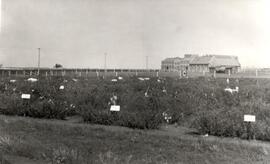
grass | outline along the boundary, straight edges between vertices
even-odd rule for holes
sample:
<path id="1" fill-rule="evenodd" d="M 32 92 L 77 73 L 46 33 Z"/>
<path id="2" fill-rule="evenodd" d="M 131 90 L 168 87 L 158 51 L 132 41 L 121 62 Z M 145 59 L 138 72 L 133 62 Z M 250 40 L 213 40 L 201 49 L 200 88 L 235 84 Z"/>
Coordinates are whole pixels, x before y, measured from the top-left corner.
<path id="1" fill-rule="evenodd" d="M 266 144 L 251 144 L 247 141 L 241 142 L 238 140 L 229 139 L 225 140 L 213 138 L 208 138 L 180 133 L 161 130 L 154 130 L 150 131 L 129 129 L 123 127 L 79 124 L 56 120 L 47 120 L 0 115 L 0 150 L 2 155 L 8 155 L 22 157 L 34 160 L 38 163 L 40 162 L 76 164 L 79 163 L 84 164 L 93 163 L 110 164 L 123 163 L 128 164 L 143 163 L 168 163 L 191 164 L 205 164 L 214 163 L 225 164 L 270 163 L 270 158 L 268 152 L 270 152 L 270 146 Z M 235 142 L 227 142 L 227 140 L 232 140 Z"/>

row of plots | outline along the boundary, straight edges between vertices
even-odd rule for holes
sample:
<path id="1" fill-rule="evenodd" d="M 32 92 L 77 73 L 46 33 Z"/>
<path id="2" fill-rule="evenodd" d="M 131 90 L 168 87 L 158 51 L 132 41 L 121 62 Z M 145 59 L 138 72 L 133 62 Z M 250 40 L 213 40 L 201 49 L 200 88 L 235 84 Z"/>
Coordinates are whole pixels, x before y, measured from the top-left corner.
<path id="1" fill-rule="evenodd" d="M 63 76 L 94 77 L 115 76 L 149 76 L 153 77 L 164 76 L 173 76 L 171 77 L 179 76 L 177 72 L 162 72 L 158 69 L 105 69 L 92 69 L 62 68 L 39 68 L 41 69 L 35 68 L 0 68 L 0 76 L 5 77 L 20 76 L 24 77 L 31 76 Z"/>

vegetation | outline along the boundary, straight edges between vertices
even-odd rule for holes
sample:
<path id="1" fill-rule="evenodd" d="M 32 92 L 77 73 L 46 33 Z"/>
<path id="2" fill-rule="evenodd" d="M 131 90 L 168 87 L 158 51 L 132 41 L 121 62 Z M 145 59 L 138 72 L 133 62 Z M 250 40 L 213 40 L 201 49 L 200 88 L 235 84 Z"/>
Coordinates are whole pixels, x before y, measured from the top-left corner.
<path id="1" fill-rule="evenodd" d="M 48 118 L 65 119 L 67 116 L 78 115 L 82 116 L 84 121 L 90 123 L 110 125 L 117 125 L 142 129 L 158 129 L 162 123 L 176 124 L 196 128 L 200 134 L 209 134 L 218 136 L 247 138 L 247 123 L 243 122 L 244 114 L 252 114 L 256 115 L 256 123 L 253 123 L 250 130 L 253 138 L 264 140 L 270 140 L 270 114 L 269 110 L 270 102 L 270 85 L 268 79 L 231 79 L 229 85 L 226 79 L 203 78 L 183 79 L 174 79 L 170 78 L 162 79 L 155 78 L 147 79 L 132 77 L 111 81 L 111 79 L 102 79 L 80 78 L 74 79 L 66 77 L 50 77 L 46 78 L 42 78 L 37 82 L 29 82 L 22 78 L 17 78 L 15 82 L 10 79 L 2 79 L 0 83 L 0 112 L 3 114 L 35 117 L 42 118 Z M 120 112 L 110 112 L 110 106 L 114 103 L 121 106 Z M 239 92 L 232 93 L 223 91 L 227 87 L 235 88 L 236 86 L 240 87 Z M 26 93 L 31 94 L 31 100 L 26 100 L 21 98 L 21 93 Z M 113 96 L 116 99 L 112 101 Z M 60 86 L 64 86 L 61 90 Z M 167 119 L 163 119 L 165 115 Z"/>
<path id="2" fill-rule="evenodd" d="M 16 157 L 25 157 L 19 159 L 16 163 L 25 163 L 29 164 L 30 162 L 24 162 L 23 158 L 31 159 L 31 163 L 40 164 L 50 163 L 53 164 L 88 164 L 92 163 L 109 164 L 136 164 L 165 163 L 172 164 L 176 163 L 193 164 L 197 163 L 204 164 L 214 163 L 225 164 L 269 163 L 270 161 L 268 153 L 270 150 L 266 145 L 255 143 L 251 146 L 250 142 L 246 142 L 235 140 L 231 142 L 225 142 L 220 139 L 215 139 L 205 138 L 198 136 L 174 136 L 170 133 L 162 134 L 149 131 L 139 130 L 134 130 L 122 127 L 79 124 L 72 124 L 65 121 L 53 120 L 42 120 L 29 118 L 0 116 L 0 125 L 1 130 L 0 139 L 0 152 L 3 158 L 10 156 L 13 160 Z"/>

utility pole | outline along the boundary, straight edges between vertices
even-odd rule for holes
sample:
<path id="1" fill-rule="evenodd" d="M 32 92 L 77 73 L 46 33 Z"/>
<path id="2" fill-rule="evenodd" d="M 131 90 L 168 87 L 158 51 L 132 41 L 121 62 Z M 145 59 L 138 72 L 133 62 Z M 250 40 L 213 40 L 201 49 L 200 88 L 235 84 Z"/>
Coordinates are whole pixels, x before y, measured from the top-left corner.
<path id="1" fill-rule="evenodd" d="M 106 77 L 107 69 L 107 53 L 104 53 L 104 77 Z"/>
<path id="2" fill-rule="evenodd" d="M 38 48 L 38 73 L 37 73 L 39 77 L 40 73 L 40 49 L 42 48 Z"/>
<path id="3" fill-rule="evenodd" d="M 148 56 L 146 56 L 146 70 L 148 70 Z"/>

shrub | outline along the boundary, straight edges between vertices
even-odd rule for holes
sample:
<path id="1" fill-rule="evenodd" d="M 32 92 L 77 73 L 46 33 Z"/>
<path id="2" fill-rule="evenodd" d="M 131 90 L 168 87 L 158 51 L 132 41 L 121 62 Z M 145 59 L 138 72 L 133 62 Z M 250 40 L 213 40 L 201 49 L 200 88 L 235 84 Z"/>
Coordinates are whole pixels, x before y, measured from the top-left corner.
<path id="1" fill-rule="evenodd" d="M 243 118 L 245 114 L 252 114 L 256 115 L 257 122 L 251 124 L 250 134 L 256 139 L 269 140 L 270 132 L 268 126 L 270 122 L 268 117 L 264 117 L 269 115 L 270 113 L 268 109 L 259 107 L 252 103 L 246 104 L 242 106 L 228 108 L 228 107 L 218 109 L 214 110 L 203 111 L 197 114 L 195 120 L 191 126 L 198 129 L 199 133 L 204 134 L 209 134 L 217 136 L 232 137 L 247 138 L 247 129 L 248 123 L 244 122 Z"/>
<path id="2" fill-rule="evenodd" d="M 108 110 L 100 110 L 92 107 L 91 104 L 89 104 L 81 106 L 81 111 L 83 119 L 86 122 L 98 124 L 111 125 L 115 122 L 114 121 L 115 118 L 110 117 L 111 115 Z"/>
<path id="3" fill-rule="evenodd" d="M 138 96 L 128 101 L 126 106 L 122 108 L 120 112 L 110 112 L 109 109 L 109 105 L 107 108 L 103 109 L 94 108 L 91 104 L 85 104 L 81 106 L 82 114 L 84 121 L 92 123 L 110 125 L 117 125 L 129 127 L 133 128 L 146 129 L 153 129 L 158 128 L 162 121 L 161 109 L 158 101 L 153 98 L 149 98 L 149 99 L 139 96 Z"/>
<path id="4" fill-rule="evenodd" d="M 0 111 L 2 114 L 11 115 L 23 115 L 25 108 L 24 110 L 24 105 L 22 100 L 21 100 L 20 96 L 19 96 L 15 94 L 2 94 L 0 95 L 1 101 L 0 99 L 1 103 Z"/>
<path id="5" fill-rule="evenodd" d="M 157 81 L 157 77 L 146 81 L 140 81 L 135 77 L 119 81 L 115 83 L 110 81 L 110 79 L 101 79 L 81 78 L 77 77 L 77 80 L 72 80 L 72 77 L 49 77 L 39 79 L 39 83 L 30 83 L 19 77 L 15 83 L 11 83 L 8 78 L 0 81 L 0 114 L 28 116 L 42 118 L 52 118 L 63 119 L 68 116 L 77 115 L 81 115 L 86 122 L 93 123 L 111 125 L 119 125 L 133 128 L 148 129 L 154 129 L 159 127 L 164 121 L 162 113 L 165 112 L 172 116 L 170 123 L 177 123 L 194 127 L 201 133 L 207 133 L 218 136 L 245 137 L 246 130 L 246 126 L 243 122 L 243 114 L 255 114 L 257 121 L 253 126 L 252 129 L 256 137 L 268 141 L 270 137 L 268 125 L 270 124 L 269 99 L 269 91 L 270 85 L 268 79 L 240 79 L 239 83 L 231 79 L 229 84 L 226 83 L 226 79 L 203 78 L 181 79 L 164 78 Z M 109 102 L 112 95 L 117 95 L 117 104 L 121 105 L 121 111 L 117 113 L 111 113 L 109 110 L 110 106 Z M 235 87 L 236 85 L 240 87 L 239 93 L 231 94 L 223 91 L 226 86 Z M 27 93 L 31 94 L 31 98 L 28 102 L 21 99 L 21 93 Z M 64 91 L 59 89 L 59 85 L 65 85 Z M 144 96 L 147 90 L 147 97 Z"/>

